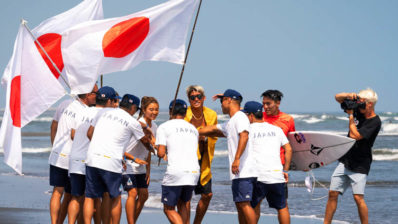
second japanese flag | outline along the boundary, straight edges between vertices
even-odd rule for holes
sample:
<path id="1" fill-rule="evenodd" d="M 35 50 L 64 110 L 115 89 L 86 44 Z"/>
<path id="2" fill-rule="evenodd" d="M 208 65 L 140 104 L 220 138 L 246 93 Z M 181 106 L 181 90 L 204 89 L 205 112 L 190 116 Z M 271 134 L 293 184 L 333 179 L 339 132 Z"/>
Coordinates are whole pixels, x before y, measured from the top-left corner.
<path id="1" fill-rule="evenodd" d="M 193 14 L 198 2 L 197 0 L 171 0 L 157 6 L 127 16 L 103 20 L 91 21 L 80 24 L 62 34 L 62 54 L 64 59 L 65 67 L 72 93 L 78 94 L 87 92 L 91 90 L 99 75 L 114 72 L 127 70 L 137 65 L 143 61 L 164 61 L 174 63 L 182 64 L 184 60 L 187 33 Z"/>

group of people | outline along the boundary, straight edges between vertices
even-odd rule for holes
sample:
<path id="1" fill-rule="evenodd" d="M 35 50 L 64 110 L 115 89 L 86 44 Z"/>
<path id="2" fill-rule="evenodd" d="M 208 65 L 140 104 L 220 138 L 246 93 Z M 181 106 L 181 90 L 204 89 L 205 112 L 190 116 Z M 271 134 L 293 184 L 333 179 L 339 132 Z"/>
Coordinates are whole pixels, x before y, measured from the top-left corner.
<path id="1" fill-rule="evenodd" d="M 68 223 L 92 223 L 119 223 L 122 210 L 121 193 L 124 189 L 128 195 L 125 205 L 126 215 L 128 223 L 135 223 L 148 197 L 148 187 L 150 180 L 151 153 L 167 161 L 167 167 L 162 183 L 162 192 L 161 201 L 164 206 L 164 212 L 171 223 L 189 223 L 192 193 L 200 195 L 195 214 L 194 223 L 201 223 L 213 196 L 211 166 L 218 137 L 226 137 L 228 146 L 230 177 L 232 181 L 232 194 L 238 213 L 239 223 L 258 223 L 260 216 L 260 206 L 264 197 L 270 207 L 277 209 L 279 223 L 290 223 L 290 216 L 287 203 L 288 193 L 287 184 L 289 177 L 288 173 L 292 156 L 292 150 L 287 138 L 287 133 L 295 131 L 294 121 L 291 116 L 278 110 L 283 94 L 277 90 L 268 90 L 262 93 L 262 103 L 248 100 L 241 109 L 243 97 L 237 90 L 227 89 L 224 93 L 213 96 L 213 100 L 219 99 L 223 114 L 229 115 L 230 119 L 222 124 L 217 124 L 217 113 L 204 105 L 206 97 L 203 87 L 191 84 L 186 90 L 189 105 L 182 99 L 172 100 L 169 105 L 170 119 L 158 126 L 154 122 L 159 112 L 159 102 L 153 97 L 144 97 L 140 99 L 132 94 L 126 94 L 121 98 L 113 88 L 106 86 L 99 89 L 96 85 L 90 93 L 78 95 L 75 100 L 62 102 L 57 109 L 51 128 L 51 140 L 53 147 L 49 160 L 50 166 L 50 185 L 54 187 L 50 203 L 51 223 L 62 223 L 68 214 Z M 350 183 L 358 189 L 365 186 L 371 160 L 365 163 L 361 159 L 367 157 L 380 128 L 368 128 L 376 125 L 378 117 L 373 111 L 377 98 L 372 90 L 365 90 L 366 93 L 352 94 L 341 93 L 336 95 L 336 100 L 340 103 L 345 99 L 361 99 L 365 105 L 355 110 L 346 110 L 350 115 L 350 129 L 349 136 L 359 141 L 356 147 L 368 147 L 360 150 L 351 149 L 341 160 L 343 165 L 339 165 L 333 175 L 325 217 L 325 223 L 330 223 L 337 206 L 338 192 L 343 193 Z M 354 197 L 359 208 L 366 207 L 363 197 L 364 191 L 354 191 Z M 357 124 L 353 121 L 358 115 L 364 114 Z M 132 117 L 139 109 L 138 120 Z M 361 209 L 358 209 L 362 221 Z"/>

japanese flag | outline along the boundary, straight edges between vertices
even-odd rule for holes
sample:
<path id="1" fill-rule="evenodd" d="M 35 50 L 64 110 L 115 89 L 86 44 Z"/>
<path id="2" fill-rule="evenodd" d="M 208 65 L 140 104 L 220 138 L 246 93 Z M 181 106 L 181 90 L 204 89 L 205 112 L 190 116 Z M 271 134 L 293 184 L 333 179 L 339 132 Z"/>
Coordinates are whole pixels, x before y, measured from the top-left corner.
<path id="1" fill-rule="evenodd" d="M 63 87 L 58 80 L 59 74 L 48 60 L 44 53 L 38 46 L 26 28 L 22 24 L 20 28 L 15 42 L 13 54 L 4 72 L 2 79 L 2 84 L 7 86 L 6 108 L 3 117 L 0 133 L 0 147 L 4 149 L 4 161 L 18 173 L 22 174 L 21 128 L 37 117 L 45 111 L 66 93 Z M 61 72 L 63 67 L 62 55 L 60 51 L 61 35 L 57 34 L 73 25 L 91 19 L 102 17 L 102 5 L 101 1 L 93 0 L 86 0 L 74 8 L 61 14 L 51 18 L 43 22 L 32 31 L 44 47 Z"/>
<path id="2" fill-rule="evenodd" d="M 84 93 L 91 90 L 95 82 L 100 74 L 104 74 L 131 69 L 143 61 L 163 61 L 180 64 L 184 61 L 187 32 L 194 12 L 198 2 L 197 0 L 171 0 L 156 6 L 127 16 L 102 20 L 91 21 L 77 25 L 66 32 L 62 34 L 62 54 L 68 79 L 71 86 L 72 94 Z"/>

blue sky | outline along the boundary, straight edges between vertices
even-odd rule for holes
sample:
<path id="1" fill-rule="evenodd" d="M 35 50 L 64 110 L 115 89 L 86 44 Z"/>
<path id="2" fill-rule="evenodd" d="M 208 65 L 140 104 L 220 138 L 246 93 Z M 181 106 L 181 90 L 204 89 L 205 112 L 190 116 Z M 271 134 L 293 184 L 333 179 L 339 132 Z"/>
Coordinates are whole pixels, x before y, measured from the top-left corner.
<path id="1" fill-rule="evenodd" d="M 261 93 L 268 89 L 278 89 L 284 93 L 281 110 L 288 112 L 321 112 L 340 111 L 339 106 L 334 100 L 334 94 L 338 92 L 356 92 L 369 86 L 379 94 L 379 101 L 375 108 L 379 112 L 398 112 L 398 52 L 398 1 L 390 0 L 353 0 L 349 1 L 291 0 L 280 1 L 276 0 L 204 0 L 181 87 L 179 97 L 186 100 L 185 87 L 191 84 L 198 84 L 204 86 L 208 98 L 205 104 L 212 108 L 220 108 L 219 102 L 211 102 L 211 96 L 228 88 L 237 89 L 243 96 L 245 100 L 260 100 Z M 121 94 L 131 93 L 140 97 L 145 95 L 154 96 L 159 99 L 161 108 L 166 108 L 169 102 L 174 96 L 180 71 L 181 65 L 159 62 L 145 62 L 133 69 L 125 72 L 104 75 L 104 83 L 113 87 Z M 4 3 L 0 9 L 0 26 L 3 30 L 0 35 L 0 70 L 4 71 L 12 52 L 13 45 L 21 18 L 25 18 L 32 29 L 45 19 L 67 10 L 80 2 L 79 0 L 58 1 L 50 0 L 15 0 Z M 105 18 L 123 16 L 164 2 L 164 0 L 103 0 Z M 0 92 L 0 108 L 5 106 L 5 88 Z"/>

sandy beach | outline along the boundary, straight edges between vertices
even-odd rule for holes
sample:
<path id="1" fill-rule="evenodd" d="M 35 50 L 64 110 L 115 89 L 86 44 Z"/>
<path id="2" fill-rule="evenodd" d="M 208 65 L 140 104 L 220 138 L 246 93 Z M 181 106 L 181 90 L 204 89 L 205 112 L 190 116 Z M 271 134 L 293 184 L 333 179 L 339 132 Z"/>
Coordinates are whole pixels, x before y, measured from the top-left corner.
<path id="1" fill-rule="evenodd" d="M 33 224 L 50 223 L 50 217 L 48 207 L 51 192 L 51 188 L 48 184 L 48 178 L 44 177 L 39 178 L 26 175 L 24 176 L 20 176 L 10 173 L 0 175 L 1 195 L 2 200 L 0 202 L 0 223 L 3 224 L 28 223 Z M 168 223 L 168 221 L 161 209 L 151 208 L 144 208 L 144 209 L 139 218 L 139 223 Z M 234 212 L 221 212 L 209 211 L 205 217 L 203 223 L 237 223 L 237 214 Z M 292 216 L 292 223 L 303 224 L 313 224 L 322 223 L 322 219 L 303 217 L 298 217 Z M 260 222 L 263 223 L 278 223 L 276 215 L 262 215 Z M 123 211 L 121 223 L 126 223 L 126 219 Z M 3 163 L 0 167 L 7 169 Z M 194 211 L 191 212 L 191 221 L 193 218 L 192 216 Z M 123 199 L 123 206 L 125 202 Z M 339 223 L 343 222 L 335 222 Z"/>

